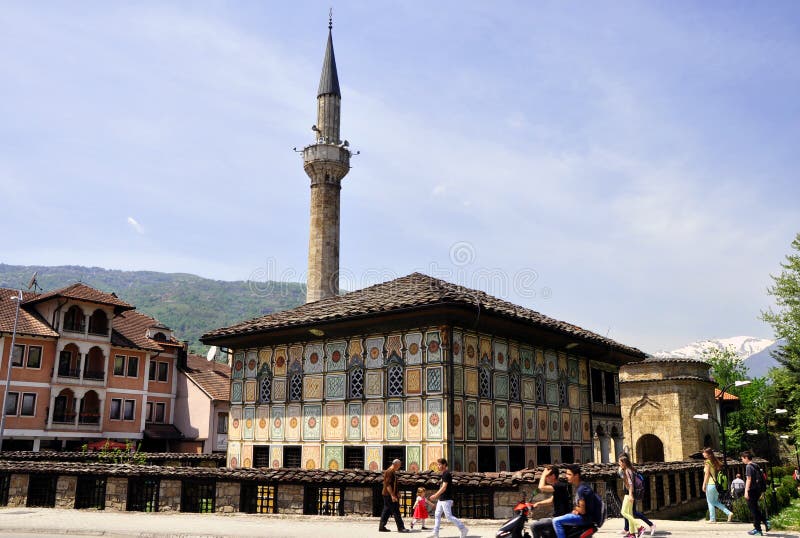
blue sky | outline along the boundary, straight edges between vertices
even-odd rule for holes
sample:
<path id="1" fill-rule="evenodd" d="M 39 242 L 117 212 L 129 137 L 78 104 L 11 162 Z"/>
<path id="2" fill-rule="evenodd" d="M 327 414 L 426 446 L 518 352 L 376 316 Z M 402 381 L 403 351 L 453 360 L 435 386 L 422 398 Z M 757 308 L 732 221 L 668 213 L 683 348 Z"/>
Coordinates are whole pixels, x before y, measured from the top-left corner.
<path id="1" fill-rule="evenodd" d="M 771 337 L 771 329 L 758 320 L 759 311 L 771 303 L 765 291 L 800 227 L 798 167 L 800 140 L 800 4 L 793 2 L 337 2 L 334 6 L 334 39 L 342 93 L 342 135 L 358 151 L 342 189 L 342 287 L 352 289 L 418 270 L 485 291 L 652 352 L 678 347 L 697 339 L 743 335 Z M 3 200 L 1 262 L 16 264 L 72 264 L 191 273 L 223 280 L 262 278 L 305 280 L 308 233 L 308 181 L 294 148 L 311 142 L 329 2 L 85 2 L 4 2 L 0 10 L 0 187 Z"/>

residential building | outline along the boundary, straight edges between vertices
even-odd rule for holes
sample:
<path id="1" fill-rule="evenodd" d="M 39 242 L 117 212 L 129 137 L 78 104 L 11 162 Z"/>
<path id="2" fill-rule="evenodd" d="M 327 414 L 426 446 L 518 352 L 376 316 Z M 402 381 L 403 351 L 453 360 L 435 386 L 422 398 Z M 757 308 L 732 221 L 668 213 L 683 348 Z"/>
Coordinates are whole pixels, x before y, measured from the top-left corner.
<path id="1" fill-rule="evenodd" d="M 179 367 L 177 374 L 178 382 L 177 386 L 174 424 L 185 436 L 181 451 L 207 453 L 227 451 L 227 436 L 229 417 L 230 383 L 231 365 L 189 354 L 187 358 L 187 365 Z"/>

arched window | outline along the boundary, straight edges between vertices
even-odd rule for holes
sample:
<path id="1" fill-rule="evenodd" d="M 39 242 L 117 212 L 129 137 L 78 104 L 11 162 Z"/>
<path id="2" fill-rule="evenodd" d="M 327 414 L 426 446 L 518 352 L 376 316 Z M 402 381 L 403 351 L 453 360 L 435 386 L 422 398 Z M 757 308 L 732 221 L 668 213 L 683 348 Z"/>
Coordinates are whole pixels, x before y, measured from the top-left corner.
<path id="1" fill-rule="evenodd" d="M 89 325 L 88 332 L 93 334 L 106 335 L 108 332 L 108 318 L 105 312 L 100 309 L 96 309 L 89 318 Z"/>
<path id="2" fill-rule="evenodd" d="M 517 402 L 521 400 L 520 393 L 520 373 L 518 369 L 512 368 L 509 377 L 509 401 Z"/>
<path id="3" fill-rule="evenodd" d="M 491 398 L 491 373 L 489 367 L 485 366 L 482 366 L 479 371 L 479 394 L 481 398 Z"/>
<path id="4" fill-rule="evenodd" d="M 404 377 L 402 364 L 394 363 L 387 368 L 387 390 L 388 396 L 402 396 L 403 394 Z"/>
<path id="5" fill-rule="evenodd" d="M 272 377 L 264 376 L 260 378 L 259 397 L 260 403 L 269 403 L 271 400 L 271 393 Z"/>
<path id="6" fill-rule="evenodd" d="M 364 397 L 364 369 L 359 365 L 351 368 L 348 375 L 349 395 L 350 399 L 359 399 Z"/>
<path id="7" fill-rule="evenodd" d="M 64 330 L 76 332 L 84 332 L 85 328 L 85 317 L 82 310 L 76 305 L 74 305 L 69 308 L 65 314 L 64 323 Z"/>
<path id="8" fill-rule="evenodd" d="M 153 340 L 160 342 L 165 342 L 167 339 L 164 333 L 160 332 L 154 333 Z"/>

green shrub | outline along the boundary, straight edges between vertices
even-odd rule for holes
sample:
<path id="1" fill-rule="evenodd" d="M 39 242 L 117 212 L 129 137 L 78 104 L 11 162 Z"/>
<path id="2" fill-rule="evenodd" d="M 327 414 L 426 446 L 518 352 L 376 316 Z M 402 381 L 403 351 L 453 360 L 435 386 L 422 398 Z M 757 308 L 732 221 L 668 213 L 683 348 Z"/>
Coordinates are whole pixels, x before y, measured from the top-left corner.
<path id="1" fill-rule="evenodd" d="M 734 520 L 743 522 L 747 522 L 751 520 L 750 512 L 747 503 L 746 498 L 742 497 L 734 500 L 732 507 L 732 511 L 734 515 Z"/>

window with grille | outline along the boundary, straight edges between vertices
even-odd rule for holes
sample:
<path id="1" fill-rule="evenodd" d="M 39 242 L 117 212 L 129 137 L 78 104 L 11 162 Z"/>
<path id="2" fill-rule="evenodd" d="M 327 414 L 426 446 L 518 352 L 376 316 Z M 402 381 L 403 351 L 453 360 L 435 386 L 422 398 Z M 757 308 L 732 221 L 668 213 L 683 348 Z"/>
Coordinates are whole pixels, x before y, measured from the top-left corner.
<path id="1" fill-rule="evenodd" d="M 301 468 L 301 446 L 284 446 L 283 451 L 283 467 L 288 468 Z"/>
<path id="2" fill-rule="evenodd" d="M 670 500 L 671 503 L 674 504 L 676 503 L 676 492 L 677 488 L 676 479 L 674 474 L 670 474 L 668 477 L 668 484 Z"/>
<path id="3" fill-rule="evenodd" d="M 656 504 L 655 509 L 662 508 L 665 504 L 665 500 L 663 479 L 663 475 L 658 475 L 655 480 L 656 486 Z M 647 486 L 645 489 L 649 489 Z"/>
<path id="4" fill-rule="evenodd" d="M 292 401 L 298 401 L 302 400 L 302 374 L 295 374 L 291 377 L 290 381 L 289 400 Z"/>
<path id="5" fill-rule="evenodd" d="M 271 400 L 271 391 L 272 379 L 266 376 L 261 379 L 259 396 L 261 403 L 269 403 Z"/>
<path id="6" fill-rule="evenodd" d="M 130 478 L 128 482 L 128 494 L 126 508 L 127 511 L 153 512 L 158 512 L 159 502 L 159 494 L 160 480 L 156 478 Z"/>
<path id="7" fill-rule="evenodd" d="M 567 384 L 566 379 L 562 378 L 558 382 L 558 390 L 559 406 L 563 407 L 567 407 Z"/>
<path id="8" fill-rule="evenodd" d="M 0 506 L 6 506 L 8 503 L 8 499 L 10 483 L 10 473 L 0 473 Z"/>
<path id="9" fill-rule="evenodd" d="M 215 509 L 216 483 L 214 480 L 204 479 L 186 479 L 182 480 L 181 497 L 181 512 L 196 513 L 214 513 Z"/>
<path id="10" fill-rule="evenodd" d="M 270 467 L 270 458 L 269 454 L 270 446 L 253 446 L 253 467 Z"/>
<path id="11" fill-rule="evenodd" d="M 350 398 L 354 399 L 357 398 L 363 398 L 364 392 L 364 373 L 362 368 L 356 368 L 351 370 L 349 376 L 349 388 Z"/>
<path id="12" fill-rule="evenodd" d="M 680 491 L 682 500 L 686 500 L 688 497 L 686 475 L 685 473 L 680 473 L 679 477 L 680 483 Z"/>
<path id="13" fill-rule="evenodd" d="M 344 453 L 345 469 L 357 469 L 362 470 L 365 466 L 364 447 L 344 446 Z"/>
<path id="14" fill-rule="evenodd" d="M 29 480 L 26 507 L 55 507 L 55 501 L 56 487 L 58 476 L 49 474 L 30 474 Z"/>
<path id="15" fill-rule="evenodd" d="M 512 372 L 509 378 L 509 399 L 512 401 L 520 401 L 520 376 L 518 372 Z"/>
<path id="16" fill-rule="evenodd" d="M 104 510 L 105 506 L 106 486 L 106 477 L 86 476 L 78 476 L 77 479 L 74 508 L 78 509 L 91 508 L 100 510 Z"/>
<path id="17" fill-rule="evenodd" d="M 388 396 L 403 396 L 403 368 L 399 365 L 394 365 L 389 367 L 388 372 Z"/>
<path id="18" fill-rule="evenodd" d="M 491 398 L 491 374 L 488 368 L 482 367 L 479 372 L 479 393 L 480 397 L 485 398 Z"/>
<path id="19" fill-rule="evenodd" d="M 240 510 L 246 513 L 277 513 L 277 486 L 268 483 L 256 482 L 243 482 L 241 485 Z"/>
<path id="20" fill-rule="evenodd" d="M 455 491 L 452 513 L 458 518 L 477 519 L 493 519 L 493 496 L 491 490 L 471 489 L 464 491 Z"/>
<path id="21" fill-rule="evenodd" d="M 344 497 L 342 487 L 319 487 L 306 485 L 304 489 L 304 514 L 309 515 L 344 516 L 343 504 L 342 501 Z"/>
<path id="22" fill-rule="evenodd" d="M 544 378 L 542 374 L 535 375 L 535 394 L 537 403 L 545 403 L 545 399 Z"/>

